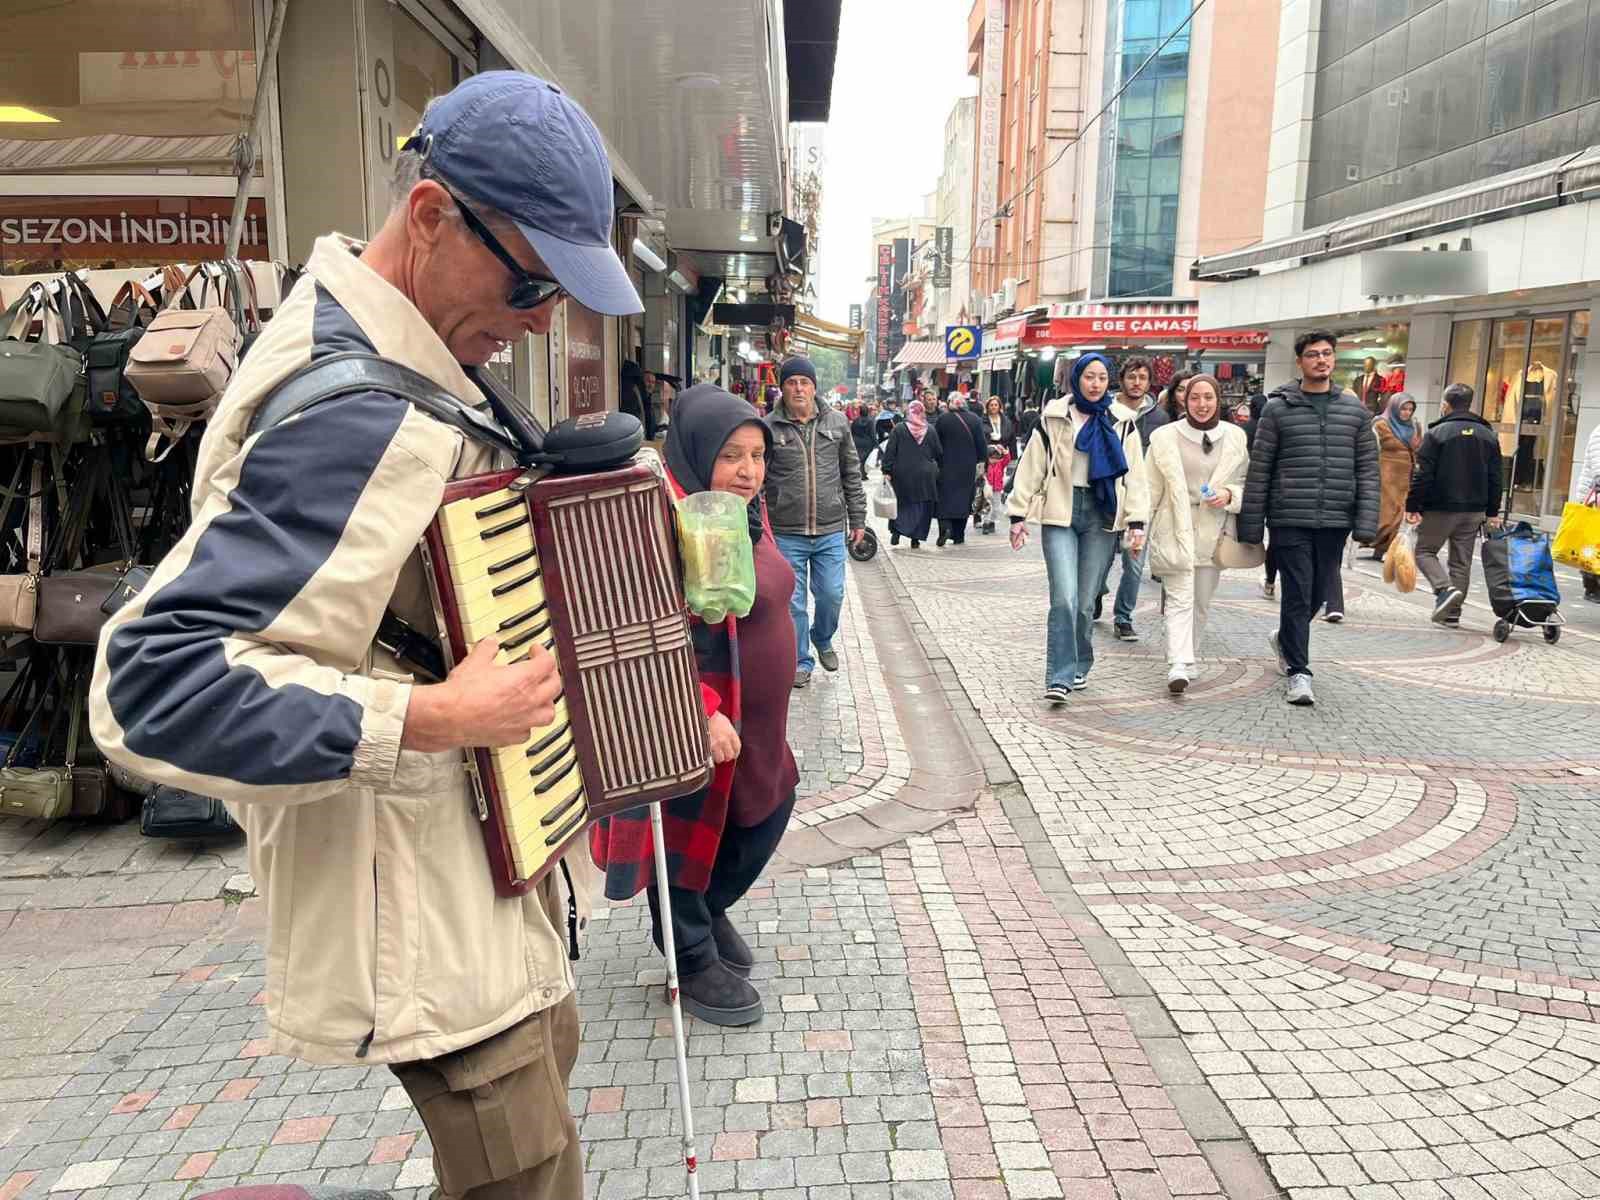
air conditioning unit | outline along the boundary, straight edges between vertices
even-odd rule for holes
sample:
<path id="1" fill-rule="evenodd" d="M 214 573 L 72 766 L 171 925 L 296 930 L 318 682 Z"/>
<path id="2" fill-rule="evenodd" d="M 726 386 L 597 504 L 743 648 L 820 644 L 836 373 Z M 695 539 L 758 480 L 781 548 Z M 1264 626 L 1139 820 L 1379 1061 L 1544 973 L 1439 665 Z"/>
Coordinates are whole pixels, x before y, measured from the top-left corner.
<path id="1" fill-rule="evenodd" d="M 995 308 L 992 296 L 982 298 L 980 305 L 980 315 L 981 323 L 986 325 L 992 323 L 995 318 Z"/>
<path id="2" fill-rule="evenodd" d="M 1016 303 L 1017 282 L 1015 278 L 1003 280 L 999 294 L 999 310 L 1006 313 L 1014 311 Z"/>

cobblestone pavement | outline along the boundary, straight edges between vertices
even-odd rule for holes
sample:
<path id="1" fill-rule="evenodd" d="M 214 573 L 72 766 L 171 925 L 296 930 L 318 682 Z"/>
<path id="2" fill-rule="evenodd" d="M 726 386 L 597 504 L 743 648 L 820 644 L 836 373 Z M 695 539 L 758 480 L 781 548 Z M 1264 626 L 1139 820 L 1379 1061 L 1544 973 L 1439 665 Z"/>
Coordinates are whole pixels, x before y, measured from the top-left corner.
<path id="1" fill-rule="evenodd" d="M 1076 896 L 1127 957 L 1132 979 L 1103 963 L 1120 997 L 1149 993 L 1175 1026 L 1193 1064 L 1263 1156 L 1275 1183 L 1297 1200 L 1367 1197 L 1600 1196 L 1600 920 L 1600 834 L 1593 815 L 1600 792 L 1600 744 L 1594 739 L 1600 640 L 1576 621 L 1556 647 L 1522 633 L 1501 646 L 1485 636 L 1492 617 L 1469 606 L 1463 632 L 1431 627 L 1421 598 L 1399 596 L 1361 568 L 1346 574 L 1347 621 L 1314 629 L 1317 708 L 1288 709 L 1265 642 L 1277 618 L 1252 575 L 1226 576 L 1203 645 L 1201 675 L 1182 699 L 1167 695 L 1158 586 L 1147 581 L 1136 618 L 1142 641 L 1118 644 L 1101 625 L 1089 687 L 1056 712 L 1041 704 L 1045 576 L 1036 549 L 1013 556 L 996 535 L 956 551 L 899 553 L 893 564 L 1016 775 Z M 1006 630 L 1008 637 L 973 637 L 982 628 Z"/>
<path id="2" fill-rule="evenodd" d="M 1496 646 L 1477 608 L 1460 634 L 1432 628 L 1422 605 L 1352 571 L 1344 626 L 1317 626 L 1318 708 L 1286 709 L 1266 655 L 1273 612 L 1242 576 L 1221 590 L 1201 676 L 1182 701 L 1166 695 L 1157 588 L 1146 585 L 1137 645 L 1102 641 L 1089 689 L 1056 714 L 1042 704 L 1043 563 L 978 534 L 961 550 L 890 551 L 851 570 L 838 674 L 818 672 L 791 712 L 802 797 L 777 865 L 735 914 L 753 944 L 768 1015 L 740 1032 L 689 1024 L 703 1193 L 741 1200 L 1167 1200 L 1171 1197 L 1320 1200 L 1600 1196 L 1600 928 L 1595 811 L 1600 759 L 1592 734 L 1600 640 L 1578 622 L 1554 648 L 1524 634 Z M 239 848 L 143 843 L 135 830 L 0 823 L 0 1200 L 175 1200 L 236 1182 L 358 1183 L 418 1200 L 432 1189 L 431 1147 L 409 1102 L 384 1068 L 312 1069 L 265 1053 L 259 911 Z M 579 969 L 584 1041 L 571 1096 L 596 1200 L 683 1194 L 668 1013 L 642 904 L 598 912 Z"/>

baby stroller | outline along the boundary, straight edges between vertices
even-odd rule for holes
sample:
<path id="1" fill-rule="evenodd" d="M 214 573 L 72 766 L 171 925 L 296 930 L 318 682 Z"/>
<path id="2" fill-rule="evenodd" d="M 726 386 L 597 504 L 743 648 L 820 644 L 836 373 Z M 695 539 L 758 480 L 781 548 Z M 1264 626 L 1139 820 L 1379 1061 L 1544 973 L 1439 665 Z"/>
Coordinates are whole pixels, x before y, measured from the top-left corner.
<path id="1" fill-rule="evenodd" d="M 1490 603 L 1497 618 L 1493 631 L 1493 638 L 1501 644 L 1508 639 L 1513 628 L 1542 628 L 1545 641 L 1551 644 L 1558 642 L 1564 619 L 1559 611 L 1560 596 L 1556 581 L 1549 535 L 1534 529 L 1527 521 L 1514 526 L 1489 532 L 1482 545 L 1481 556 Z"/>
<path id="2" fill-rule="evenodd" d="M 994 534 L 996 527 L 996 510 L 999 504 L 1003 503 L 1009 491 L 1014 468 L 1010 452 L 1002 447 L 992 446 L 988 449 L 986 469 L 983 483 L 978 487 L 973 509 L 975 525 L 983 534 Z"/>

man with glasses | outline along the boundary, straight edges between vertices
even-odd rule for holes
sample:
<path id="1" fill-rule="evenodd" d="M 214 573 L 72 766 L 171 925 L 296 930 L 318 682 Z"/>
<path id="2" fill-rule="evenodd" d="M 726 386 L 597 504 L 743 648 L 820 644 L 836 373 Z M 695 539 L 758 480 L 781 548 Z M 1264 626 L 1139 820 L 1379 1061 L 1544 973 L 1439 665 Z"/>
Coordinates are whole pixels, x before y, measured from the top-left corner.
<path id="1" fill-rule="evenodd" d="M 497 898 L 463 763 L 464 749 L 516 745 L 554 718 L 558 684 L 551 655 L 536 645 L 525 662 L 502 665 L 491 637 L 438 682 L 423 682 L 391 651 L 390 622 L 435 629 L 418 543 L 451 480 L 497 467 L 493 453 L 394 394 L 377 389 L 335 398 L 257 433 L 248 429 L 261 401 L 290 374 L 337 352 L 372 353 L 418 372 L 468 405 L 485 404 L 473 371 L 526 334 L 548 332 L 563 296 L 603 314 L 639 313 L 643 307 L 612 245 L 613 179 L 599 133 L 584 112 L 556 88 L 520 72 L 474 75 L 431 106 L 398 157 L 391 213 L 368 245 L 333 234 L 318 240 L 305 271 L 236 374 L 199 448 L 194 524 L 139 595 L 110 621 L 100 647 L 91 706 L 94 734 L 107 756 L 163 783 L 221 797 L 248 832 L 251 870 L 267 911 L 267 1020 L 273 1051 L 321 1064 L 389 1065 L 412 1097 L 431 1139 L 442 1194 L 565 1200 L 583 1194 L 583 1158 L 565 1098 L 580 1035 L 568 951 L 587 905 L 585 850 L 524 897 Z"/>
<path id="2" fill-rule="evenodd" d="M 1336 342 L 1331 332 L 1315 331 L 1299 335 L 1294 345 L 1302 377 L 1273 391 L 1262 411 L 1255 435 L 1238 528 L 1238 540 L 1247 544 L 1261 544 L 1270 526 L 1274 554 L 1282 580 L 1279 627 L 1269 638 L 1280 672 L 1288 676 L 1287 701 L 1296 706 L 1314 705 L 1309 639 L 1312 617 L 1337 590 L 1345 543 L 1352 533 L 1359 544 L 1370 544 L 1377 536 L 1380 488 L 1377 442 L 1371 431 L 1371 416 L 1353 393 L 1333 385 Z"/>

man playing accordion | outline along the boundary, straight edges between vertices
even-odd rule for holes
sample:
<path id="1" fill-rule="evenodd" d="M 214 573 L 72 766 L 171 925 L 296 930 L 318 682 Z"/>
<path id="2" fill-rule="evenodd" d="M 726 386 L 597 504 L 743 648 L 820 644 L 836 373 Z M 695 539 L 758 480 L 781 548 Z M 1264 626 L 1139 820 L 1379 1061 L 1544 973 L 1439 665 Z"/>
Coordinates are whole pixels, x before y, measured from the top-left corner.
<path id="1" fill-rule="evenodd" d="M 248 833 L 251 869 L 268 913 L 267 1012 L 273 1050 L 319 1064 L 389 1064 L 411 1095 L 430 1134 L 443 1194 L 571 1198 L 582 1195 L 582 1157 L 565 1097 L 580 1030 L 567 947 L 571 873 L 552 872 L 524 896 L 497 898 L 464 767 L 463 749 L 515 745 L 552 720 L 559 685 L 553 656 L 537 644 L 525 661 L 503 666 L 484 641 L 440 683 L 416 683 L 407 665 L 378 645 L 380 623 L 433 624 L 427 583 L 417 548 L 450 480 L 494 468 L 493 452 L 396 395 L 374 390 L 345 395 L 254 433 L 249 428 L 261 400 L 289 375 L 327 355 L 364 350 L 409 368 L 471 405 L 484 397 L 466 373 L 529 332 L 547 333 L 564 294 L 602 314 L 640 313 L 641 303 L 610 243 L 614 184 L 599 134 L 585 113 L 555 87 L 518 72 L 477 74 L 431 105 L 397 163 L 393 211 L 366 247 L 334 234 L 318 241 L 300 280 L 242 363 L 199 447 L 192 527 L 139 595 L 109 621 L 100 641 L 91 705 L 94 736 L 109 758 L 159 782 L 222 798 Z M 588 870 L 580 847 L 571 874 Z"/>

